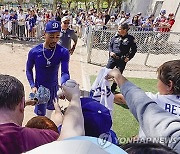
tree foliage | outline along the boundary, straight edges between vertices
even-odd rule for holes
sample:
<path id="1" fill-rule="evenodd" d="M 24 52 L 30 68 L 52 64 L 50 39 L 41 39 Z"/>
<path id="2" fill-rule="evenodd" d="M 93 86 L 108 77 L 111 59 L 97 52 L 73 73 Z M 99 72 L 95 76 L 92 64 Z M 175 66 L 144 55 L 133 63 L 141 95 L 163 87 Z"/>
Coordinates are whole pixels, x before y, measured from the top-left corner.
<path id="1" fill-rule="evenodd" d="M 54 13 L 57 7 L 57 0 L 53 0 L 53 11 Z"/>
<path id="2" fill-rule="evenodd" d="M 18 4 L 21 5 L 26 1 L 24 0 L 17 0 Z"/>
<path id="3" fill-rule="evenodd" d="M 123 1 L 127 1 L 125 0 L 53 0 L 53 11 L 55 11 L 57 7 L 57 4 L 60 3 L 62 4 L 63 3 L 68 10 L 70 10 L 72 6 L 73 6 L 75 10 L 78 9 L 78 4 L 83 3 L 85 7 L 84 9 L 88 10 L 90 8 L 96 8 L 98 12 L 99 11 L 103 8 L 103 4 L 105 3 L 108 4 L 104 7 L 107 8 L 110 13 L 114 6 L 115 7 L 119 9 L 121 8 L 121 5 Z M 30 1 L 28 0 L 16 0 L 16 2 L 20 5 L 21 5 L 27 1 Z M 41 0 L 29 0 L 32 2 L 36 3 L 40 3 L 43 1 Z M 6 2 L 6 0 L 0 0 L 0 2 Z M 49 1 L 51 0 L 46 0 Z M 75 5 L 72 5 L 73 4 Z"/>

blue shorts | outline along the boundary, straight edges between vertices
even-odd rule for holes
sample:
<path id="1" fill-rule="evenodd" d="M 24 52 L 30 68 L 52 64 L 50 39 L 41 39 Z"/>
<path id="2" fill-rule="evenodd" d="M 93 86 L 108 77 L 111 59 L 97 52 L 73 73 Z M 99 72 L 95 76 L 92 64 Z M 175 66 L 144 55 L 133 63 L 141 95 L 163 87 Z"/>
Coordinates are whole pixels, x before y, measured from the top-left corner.
<path id="1" fill-rule="evenodd" d="M 40 116 L 45 116 L 46 114 L 46 109 L 51 110 L 55 110 L 54 106 L 53 101 L 57 96 L 57 92 L 59 88 L 58 85 L 52 87 L 48 87 L 43 85 L 45 87 L 49 89 L 50 91 L 50 99 L 47 103 L 43 104 L 41 104 L 35 105 L 34 113 Z"/>
<path id="2" fill-rule="evenodd" d="M 59 125 L 58 128 L 59 135 L 61 132 L 62 125 Z"/>

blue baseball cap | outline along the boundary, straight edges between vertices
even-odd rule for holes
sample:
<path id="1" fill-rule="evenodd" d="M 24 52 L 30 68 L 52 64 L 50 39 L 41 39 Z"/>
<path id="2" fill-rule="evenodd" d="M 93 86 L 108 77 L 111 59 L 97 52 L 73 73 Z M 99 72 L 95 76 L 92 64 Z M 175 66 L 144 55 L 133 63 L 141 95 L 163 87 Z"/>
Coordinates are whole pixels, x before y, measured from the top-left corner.
<path id="1" fill-rule="evenodd" d="M 166 10 L 162 10 L 161 9 L 160 14 L 166 14 Z"/>
<path id="2" fill-rule="evenodd" d="M 130 16 L 130 13 L 126 13 L 126 16 Z"/>
<path id="3" fill-rule="evenodd" d="M 45 32 L 47 33 L 60 32 L 61 30 L 60 22 L 55 20 L 51 20 L 49 21 L 48 21 L 45 28 Z"/>
<path id="4" fill-rule="evenodd" d="M 83 97 L 85 98 L 81 98 L 82 114 L 83 112 L 84 121 L 85 135 L 88 136 L 98 137 L 102 134 L 108 132 L 109 132 L 112 126 L 112 121 L 111 116 L 109 111 L 105 106 L 101 104 L 97 101 L 89 97 Z"/>

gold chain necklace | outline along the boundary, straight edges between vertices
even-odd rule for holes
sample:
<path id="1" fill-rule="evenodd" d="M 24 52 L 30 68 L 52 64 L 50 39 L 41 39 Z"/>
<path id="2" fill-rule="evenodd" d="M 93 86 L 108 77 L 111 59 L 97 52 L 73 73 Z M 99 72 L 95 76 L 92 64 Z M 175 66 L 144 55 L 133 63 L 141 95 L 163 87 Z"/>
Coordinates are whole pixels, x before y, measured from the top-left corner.
<path id="1" fill-rule="evenodd" d="M 44 43 L 43 45 L 43 55 L 44 57 L 47 61 L 47 66 L 45 67 L 49 67 L 51 65 L 51 61 L 50 61 L 53 57 L 55 53 L 56 47 L 56 45 L 53 52 L 50 58 L 47 58 L 44 51 Z"/>

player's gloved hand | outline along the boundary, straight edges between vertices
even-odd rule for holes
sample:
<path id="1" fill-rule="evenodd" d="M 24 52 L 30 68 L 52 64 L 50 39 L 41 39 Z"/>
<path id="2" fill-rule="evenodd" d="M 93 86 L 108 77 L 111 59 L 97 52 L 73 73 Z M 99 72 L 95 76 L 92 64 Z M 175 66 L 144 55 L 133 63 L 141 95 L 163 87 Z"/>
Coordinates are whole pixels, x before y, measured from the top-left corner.
<path id="1" fill-rule="evenodd" d="M 50 90 L 48 88 L 44 87 L 41 85 L 40 86 L 38 89 L 38 91 L 36 87 L 31 88 L 34 90 L 32 90 L 33 92 L 29 94 L 29 99 L 31 100 L 35 100 L 36 102 L 36 104 L 44 104 L 48 102 L 50 98 Z"/>

